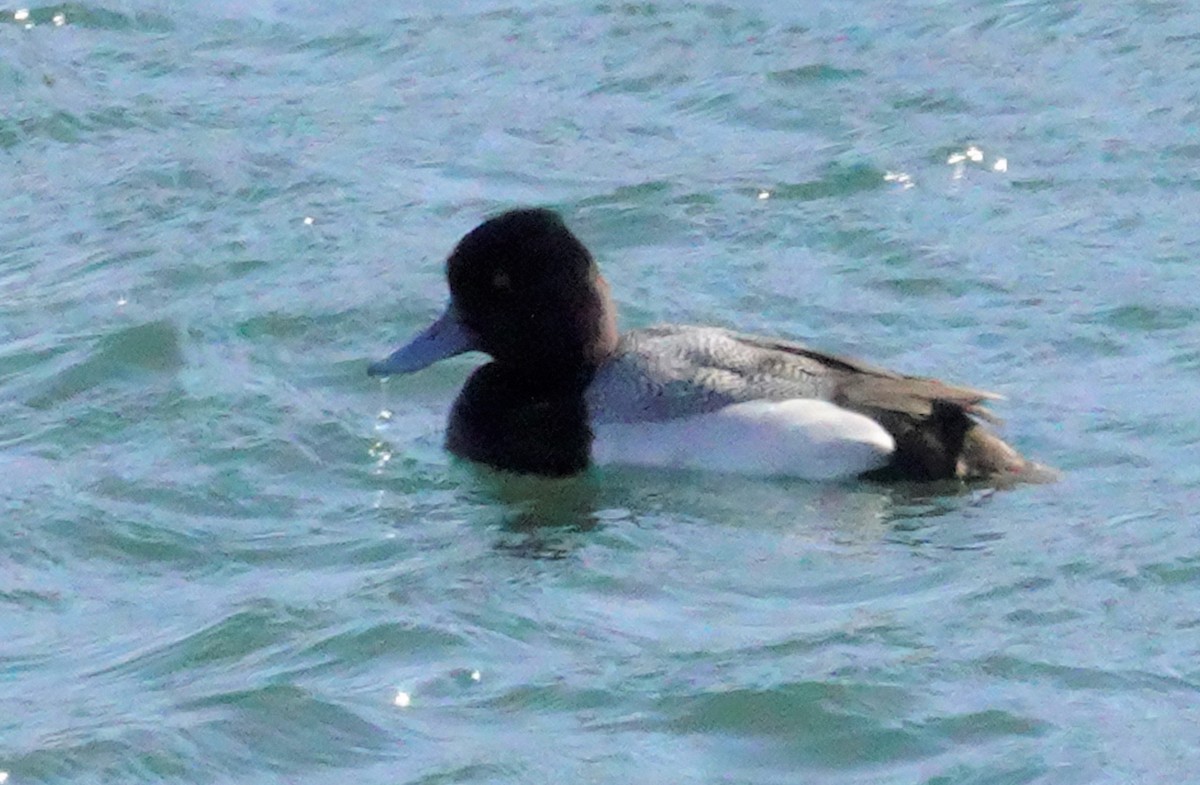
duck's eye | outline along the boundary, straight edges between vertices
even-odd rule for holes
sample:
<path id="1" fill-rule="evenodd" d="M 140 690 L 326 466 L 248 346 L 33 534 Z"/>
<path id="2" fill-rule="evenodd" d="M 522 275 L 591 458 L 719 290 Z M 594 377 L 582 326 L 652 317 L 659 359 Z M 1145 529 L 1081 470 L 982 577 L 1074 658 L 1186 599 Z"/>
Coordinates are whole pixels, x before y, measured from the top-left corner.
<path id="1" fill-rule="evenodd" d="M 492 282 L 495 289 L 508 291 L 507 290 L 511 289 L 511 281 L 506 271 L 502 270 L 498 270 L 494 273 Z"/>

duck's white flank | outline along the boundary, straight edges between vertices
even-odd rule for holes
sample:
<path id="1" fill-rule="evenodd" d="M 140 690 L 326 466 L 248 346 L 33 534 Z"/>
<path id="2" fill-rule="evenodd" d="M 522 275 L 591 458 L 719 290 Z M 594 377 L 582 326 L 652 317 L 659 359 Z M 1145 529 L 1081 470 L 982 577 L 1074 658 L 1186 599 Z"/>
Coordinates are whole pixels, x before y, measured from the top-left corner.
<path id="1" fill-rule="evenodd" d="M 622 465 L 690 469 L 767 476 L 786 476 L 814 480 L 833 480 L 853 477 L 885 465 L 896 446 L 892 437 L 882 426 L 867 417 L 818 399 L 796 399 L 781 401 L 753 401 L 734 404 L 708 414 L 657 422 L 594 424 L 593 429 L 592 459 L 598 465 Z"/>

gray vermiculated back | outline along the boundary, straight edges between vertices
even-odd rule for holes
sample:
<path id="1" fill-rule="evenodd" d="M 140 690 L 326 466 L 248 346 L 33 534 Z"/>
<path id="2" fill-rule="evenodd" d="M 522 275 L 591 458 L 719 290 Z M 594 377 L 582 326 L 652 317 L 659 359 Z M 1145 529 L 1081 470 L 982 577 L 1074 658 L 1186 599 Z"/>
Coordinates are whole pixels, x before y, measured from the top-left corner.
<path id="1" fill-rule="evenodd" d="M 621 339 L 616 357 L 598 372 L 586 396 L 595 423 L 655 422 L 712 412 L 731 404 L 751 400 L 805 398 L 831 399 L 836 383 L 835 374 L 815 359 L 752 345 L 733 332 L 717 328 L 674 325 L 664 325 L 628 332 Z"/>

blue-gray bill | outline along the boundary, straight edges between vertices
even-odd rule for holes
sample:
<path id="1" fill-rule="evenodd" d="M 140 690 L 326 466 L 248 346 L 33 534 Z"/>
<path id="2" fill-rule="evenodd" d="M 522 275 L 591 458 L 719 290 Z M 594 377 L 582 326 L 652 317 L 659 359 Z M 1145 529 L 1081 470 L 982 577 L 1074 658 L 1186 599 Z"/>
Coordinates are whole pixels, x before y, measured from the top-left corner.
<path id="1" fill-rule="evenodd" d="M 370 376 L 384 376 L 416 372 L 444 359 L 476 349 L 476 338 L 473 332 L 461 322 L 453 305 L 449 305 L 440 317 L 414 338 L 385 359 L 371 364 L 367 369 Z"/>

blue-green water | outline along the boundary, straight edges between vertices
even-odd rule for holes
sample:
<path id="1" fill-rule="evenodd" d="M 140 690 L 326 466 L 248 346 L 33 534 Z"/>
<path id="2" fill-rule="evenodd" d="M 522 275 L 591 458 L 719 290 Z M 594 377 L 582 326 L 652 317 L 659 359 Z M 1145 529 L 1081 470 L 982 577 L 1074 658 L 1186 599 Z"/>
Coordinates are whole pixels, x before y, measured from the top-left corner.
<path id="1" fill-rule="evenodd" d="M 1200 8 L 1189 2 L 538 3 L 127 2 L 4 8 L 0 30 L 0 774 L 9 783 L 1182 783 L 1200 767 L 1200 419 L 1194 406 L 1200 374 Z M 629 326 L 681 320 L 780 334 L 899 368 L 1001 391 L 1005 434 L 1026 453 L 1066 470 L 1060 484 L 957 494 L 627 471 L 559 484 L 506 481 L 451 462 L 439 447 L 446 408 L 475 359 L 465 358 L 380 386 L 364 367 L 437 313 L 445 297 L 441 258 L 485 214 L 526 202 L 556 206 L 598 254 Z"/>

